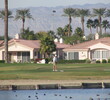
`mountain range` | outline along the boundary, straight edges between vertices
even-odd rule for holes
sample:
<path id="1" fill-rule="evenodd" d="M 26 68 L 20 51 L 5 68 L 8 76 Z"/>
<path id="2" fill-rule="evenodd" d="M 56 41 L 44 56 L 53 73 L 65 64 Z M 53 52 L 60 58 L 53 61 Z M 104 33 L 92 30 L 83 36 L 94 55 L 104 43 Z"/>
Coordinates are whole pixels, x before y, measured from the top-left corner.
<path id="1" fill-rule="evenodd" d="M 99 3 L 97 4 L 93 4 L 77 5 L 62 6 L 52 7 L 28 7 L 30 10 L 30 12 L 32 16 L 34 19 L 35 20 L 27 19 L 26 18 L 25 27 L 25 28 L 29 27 L 31 31 L 32 29 L 35 33 L 41 31 L 45 31 L 54 30 L 56 33 L 57 28 L 59 27 L 63 27 L 68 24 L 68 17 L 61 16 L 64 14 L 63 11 L 64 8 L 72 7 L 73 8 L 84 8 L 92 10 L 90 9 L 95 8 L 105 8 L 110 9 L 110 2 L 109 4 L 105 4 Z M 22 28 L 22 22 L 21 20 L 15 21 L 14 18 L 10 18 L 12 19 L 9 19 L 9 36 L 14 37 L 15 34 L 19 33 L 21 28 Z M 73 32 L 76 28 L 77 27 L 81 27 L 81 25 L 80 18 L 72 18 L 72 26 Z M 0 36 L 4 34 L 4 22 L 1 18 L 0 21 Z M 15 16 L 16 12 L 17 9 L 25 9 L 23 8 L 15 8 L 13 9 L 9 9 L 12 11 L 13 15 L 14 16 Z M 88 30 L 85 26 L 85 34 L 89 34 L 89 28 Z M 57 12 L 53 12 L 54 9 Z M 85 21 L 85 23 L 87 19 L 86 17 Z M 1 7 L 0 10 L 2 10 Z M 110 33 L 110 30 L 108 30 L 109 31 Z"/>

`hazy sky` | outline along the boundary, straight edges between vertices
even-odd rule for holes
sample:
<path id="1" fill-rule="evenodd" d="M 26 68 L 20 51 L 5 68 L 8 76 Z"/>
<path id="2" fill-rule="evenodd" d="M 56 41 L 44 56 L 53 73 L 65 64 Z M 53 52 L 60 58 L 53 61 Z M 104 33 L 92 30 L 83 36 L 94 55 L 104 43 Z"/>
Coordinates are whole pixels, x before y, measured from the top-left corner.
<path id="1" fill-rule="evenodd" d="M 13 8 L 24 7 L 36 7 L 43 6 L 48 7 L 63 6 L 73 5 L 76 4 L 81 5 L 89 3 L 90 4 L 103 3 L 108 4 L 106 3 L 110 3 L 110 0 L 8 0 L 9 4 L 9 8 Z M 4 8 L 4 1 L 6 0 L 0 0 L 0 8 Z"/>

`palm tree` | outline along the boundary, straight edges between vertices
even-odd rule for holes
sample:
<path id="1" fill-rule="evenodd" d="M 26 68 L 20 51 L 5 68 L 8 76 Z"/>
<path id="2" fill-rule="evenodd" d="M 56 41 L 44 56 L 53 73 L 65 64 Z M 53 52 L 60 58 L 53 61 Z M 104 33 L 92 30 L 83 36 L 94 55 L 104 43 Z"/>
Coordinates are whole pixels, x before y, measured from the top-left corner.
<path id="1" fill-rule="evenodd" d="M 90 32 L 92 35 L 92 32 L 93 20 L 89 19 L 87 21 L 87 27 L 90 28 Z"/>
<path id="2" fill-rule="evenodd" d="M 23 24 L 22 25 L 23 34 L 24 32 L 24 26 L 25 20 L 26 18 L 31 19 L 33 19 L 31 13 L 30 15 L 30 10 L 28 9 L 20 9 L 22 10 L 17 10 L 16 13 L 15 20 L 22 20 Z"/>
<path id="3" fill-rule="evenodd" d="M 110 17 L 110 9 L 107 9 L 106 17 Z"/>
<path id="4" fill-rule="evenodd" d="M 110 28 L 110 26 L 109 21 L 105 20 L 102 21 L 102 26 L 104 29 L 106 34 L 106 29 L 109 28 Z"/>
<path id="5" fill-rule="evenodd" d="M 4 20 L 5 18 L 5 10 L 1 10 L 0 13 L 0 18 Z M 12 13 L 12 11 L 8 10 L 8 18 L 13 18 Z"/>
<path id="6" fill-rule="evenodd" d="M 102 21 L 102 17 L 105 15 L 106 9 L 107 8 L 100 8 L 98 9 L 93 9 L 93 16 L 98 16 L 99 26 L 100 30 L 100 34 L 102 34 L 102 29 L 101 25 Z"/>
<path id="7" fill-rule="evenodd" d="M 80 17 L 81 19 L 82 27 L 83 33 L 84 35 L 84 22 L 85 20 L 84 21 L 84 17 L 89 16 L 90 16 L 90 12 L 89 9 L 78 9 L 77 12 L 77 17 Z"/>
<path id="8" fill-rule="evenodd" d="M 4 42 L 5 46 L 4 44 L 5 48 L 5 63 L 8 63 L 8 0 L 5 0 L 5 15 L 4 20 L 5 24 L 5 28 L 4 32 L 5 30 L 4 37 Z"/>
<path id="9" fill-rule="evenodd" d="M 71 33 L 70 30 L 72 20 L 72 16 L 75 16 L 76 12 L 76 9 L 71 8 L 67 8 L 65 9 L 64 10 L 64 15 L 62 16 L 68 16 L 69 18 L 68 31 L 68 35 L 69 37 Z"/>
<path id="10" fill-rule="evenodd" d="M 96 32 L 98 33 L 99 21 L 98 19 L 94 19 L 93 24 L 93 26 L 91 27 L 96 28 Z"/>

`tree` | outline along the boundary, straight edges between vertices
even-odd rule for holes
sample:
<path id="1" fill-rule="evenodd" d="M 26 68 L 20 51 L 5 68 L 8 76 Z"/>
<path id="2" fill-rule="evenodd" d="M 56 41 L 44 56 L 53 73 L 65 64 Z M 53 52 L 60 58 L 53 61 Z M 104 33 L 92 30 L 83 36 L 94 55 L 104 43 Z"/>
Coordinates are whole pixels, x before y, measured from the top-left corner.
<path id="1" fill-rule="evenodd" d="M 84 17 L 89 16 L 90 16 L 90 12 L 89 9 L 78 9 L 77 12 L 77 17 L 80 17 L 81 19 L 82 27 L 83 33 L 84 35 L 84 22 L 85 20 L 84 21 Z"/>
<path id="2" fill-rule="evenodd" d="M 94 19 L 93 24 L 93 26 L 91 27 L 96 28 L 96 32 L 98 33 L 99 21 L 98 19 Z"/>
<path id="3" fill-rule="evenodd" d="M 22 24 L 23 22 L 22 26 L 23 34 L 24 32 L 24 26 L 26 18 L 31 19 L 33 19 L 31 13 L 30 15 L 30 10 L 28 9 L 20 9 L 22 10 L 17 10 L 16 13 L 15 20 L 22 20 Z"/>
<path id="4" fill-rule="evenodd" d="M 83 34 L 83 30 L 79 27 L 78 26 L 75 30 L 75 34 L 80 37 L 81 37 L 85 36 Z"/>
<path id="5" fill-rule="evenodd" d="M 93 16 L 98 16 L 99 25 L 100 29 L 100 34 L 102 34 L 102 29 L 101 25 L 102 21 L 102 17 L 105 15 L 106 9 L 107 8 L 100 8 L 98 9 L 93 9 Z"/>
<path id="6" fill-rule="evenodd" d="M 24 33 L 20 32 L 22 33 L 20 33 L 23 39 L 30 40 L 35 40 L 36 38 L 35 33 L 34 35 L 34 31 L 30 31 L 29 27 L 26 29 L 24 29 Z"/>
<path id="7" fill-rule="evenodd" d="M 3 31 L 5 31 L 4 35 L 4 39 L 5 53 L 5 63 L 8 63 L 8 0 L 5 0 L 5 15 L 4 19 L 5 25 L 5 30 Z"/>
<path id="8" fill-rule="evenodd" d="M 87 28 L 91 29 L 90 30 L 90 34 L 92 34 L 92 32 L 93 20 L 92 19 L 88 19 L 87 22 Z"/>
<path id="9" fill-rule="evenodd" d="M 64 29 L 63 27 L 64 33 L 65 34 L 63 35 L 68 36 L 68 29 L 69 25 L 65 25 Z M 70 24 L 70 30 L 69 28 L 70 33 L 72 33 L 72 26 Z M 71 35 L 72 35 L 73 34 L 71 34 Z"/>
<path id="10" fill-rule="evenodd" d="M 51 30 L 47 32 L 48 35 L 53 37 L 54 39 L 56 37 L 55 32 Z"/>
<path id="11" fill-rule="evenodd" d="M 110 28 L 110 26 L 109 21 L 105 20 L 102 21 L 102 26 L 104 29 L 106 34 L 106 29 L 109 28 Z"/>
<path id="12" fill-rule="evenodd" d="M 71 34 L 71 33 L 70 29 L 72 20 L 72 16 L 75 16 L 76 12 L 76 9 L 71 8 L 67 8 L 63 10 L 64 12 L 64 16 L 68 16 L 69 18 L 68 31 L 68 36 L 72 35 Z"/>
<path id="13" fill-rule="evenodd" d="M 110 17 L 110 9 L 107 9 L 107 11 L 105 15 L 107 16 L 105 17 Z"/>
<path id="14" fill-rule="evenodd" d="M 41 42 L 39 43 L 41 44 L 40 47 L 40 52 L 45 55 L 46 55 L 47 58 L 50 57 L 50 54 L 55 51 L 56 51 L 56 46 L 52 37 L 47 35 L 47 36 L 44 35 L 41 39 L 40 37 Z"/>
<path id="15" fill-rule="evenodd" d="M 65 35 L 64 33 L 65 33 L 63 28 L 62 27 L 58 27 L 57 30 L 57 34 L 60 38 L 61 37 Z"/>
<path id="16" fill-rule="evenodd" d="M 0 13 L 0 17 L 3 21 L 5 18 L 5 10 L 1 10 Z M 12 13 L 12 11 L 8 10 L 8 18 L 13 18 Z"/>

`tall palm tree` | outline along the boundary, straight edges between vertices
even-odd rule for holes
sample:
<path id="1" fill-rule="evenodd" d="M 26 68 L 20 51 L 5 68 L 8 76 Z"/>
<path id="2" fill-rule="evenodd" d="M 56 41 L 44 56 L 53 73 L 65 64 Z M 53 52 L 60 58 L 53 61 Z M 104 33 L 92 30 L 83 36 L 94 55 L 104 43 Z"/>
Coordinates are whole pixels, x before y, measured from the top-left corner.
<path id="1" fill-rule="evenodd" d="M 87 16 L 90 16 L 90 12 L 89 9 L 78 9 L 77 12 L 77 17 L 80 17 L 81 19 L 82 27 L 83 33 L 84 35 L 84 20 L 85 22 L 84 18 Z"/>
<path id="2" fill-rule="evenodd" d="M 0 13 L 0 18 L 4 20 L 5 18 L 5 10 L 1 10 Z M 12 11 L 8 10 L 8 18 L 13 18 L 12 13 Z"/>
<path id="3" fill-rule="evenodd" d="M 110 26 L 109 21 L 105 20 L 102 21 L 102 26 L 104 29 L 106 34 L 106 29 L 109 28 L 110 28 Z"/>
<path id="4" fill-rule="evenodd" d="M 99 21 L 98 19 L 94 19 L 93 24 L 93 26 L 91 27 L 96 28 L 96 32 L 98 33 Z"/>
<path id="5" fill-rule="evenodd" d="M 87 26 L 90 30 L 91 35 L 92 33 L 93 20 L 92 19 L 88 19 L 87 22 Z"/>
<path id="6" fill-rule="evenodd" d="M 93 9 L 93 16 L 98 16 L 99 23 L 100 33 L 101 35 L 102 33 L 102 29 L 101 25 L 102 21 L 102 17 L 105 16 L 106 8 L 101 8 L 97 9 Z"/>
<path id="7" fill-rule="evenodd" d="M 110 9 L 107 9 L 106 16 L 106 17 L 110 17 Z"/>
<path id="8" fill-rule="evenodd" d="M 4 44 L 5 48 L 5 63 L 8 63 L 8 0 L 5 0 L 5 15 L 4 20 L 5 24 L 5 28 L 4 32 L 5 30 L 4 37 L 5 42 L 4 40 L 4 42 L 5 46 Z"/>
<path id="9" fill-rule="evenodd" d="M 16 13 L 15 20 L 22 20 L 23 24 L 22 25 L 23 34 L 24 32 L 24 25 L 26 18 L 31 19 L 33 19 L 31 13 L 30 15 L 30 10 L 28 9 L 20 9 L 22 10 L 17 10 Z"/>
<path id="10" fill-rule="evenodd" d="M 71 8 L 67 8 L 62 11 L 64 11 L 64 15 L 62 16 L 68 16 L 69 18 L 68 31 L 68 35 L 69 37 L 71 33 L 70 30 L 72 20 L 72 16 L 75 16 L 76 12 L 76 9 Z"/>

